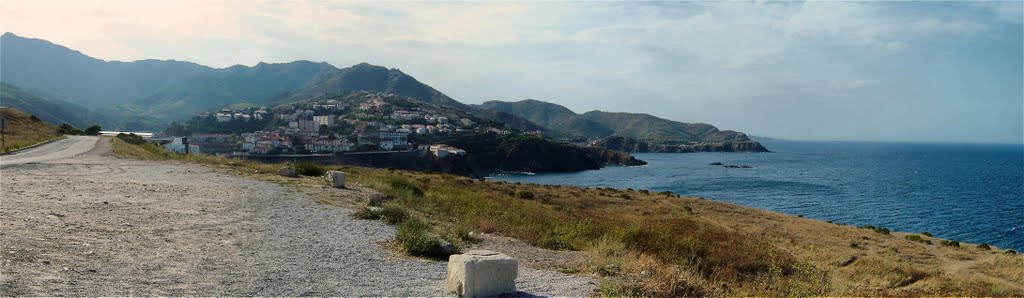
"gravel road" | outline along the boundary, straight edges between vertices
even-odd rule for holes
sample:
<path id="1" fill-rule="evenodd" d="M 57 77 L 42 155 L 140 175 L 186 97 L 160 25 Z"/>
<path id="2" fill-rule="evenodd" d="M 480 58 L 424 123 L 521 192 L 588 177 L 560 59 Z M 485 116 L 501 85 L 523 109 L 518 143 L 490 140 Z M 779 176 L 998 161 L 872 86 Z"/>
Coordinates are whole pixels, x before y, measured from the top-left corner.
<path id="1" fill-rule="evenodd" d="M 111 158 L 107 141 L 86 137 L 74 137 L 4 158 L 0 171 L 0 296 L 156 296 L 224 296 L 428 296 L 447 295 L 443 289 L 447 263 L 398 256 L 382 248 L 380 243 L 394 237 L 394 228 L 379 222 L 351 219 L 348 209 L 317 204 L 305 195 L 278 185 L 221 173 L 202 167 L 173 163 L 133 161 Z M 517 285 L 523 295 L 581 296 L 593 293 L 593 280 L 558 273 L 521 267 Z M 339 195 L 362 195 L 351 191 L 339 191 Z"/>

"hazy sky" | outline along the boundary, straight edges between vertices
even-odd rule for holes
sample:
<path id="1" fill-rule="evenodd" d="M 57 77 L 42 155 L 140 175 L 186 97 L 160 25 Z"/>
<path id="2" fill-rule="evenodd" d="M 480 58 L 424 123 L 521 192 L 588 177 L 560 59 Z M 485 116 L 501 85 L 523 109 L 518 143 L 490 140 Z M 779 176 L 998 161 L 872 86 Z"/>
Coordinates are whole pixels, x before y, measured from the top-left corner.
<path id="1" fill-rule="evenodd" d="M 561 104 L 580 113 L 591 110 L 643 112 L 678 121 L 703 122 L 756 135 L 794 139 L 1024 143 L 1024 2 L 772 2 L 766 3 L 664 2 L 660 3 L 546 2 L 517 3 L 197 1 L 20 1 L 0 0 L 0 31 L 49 40 L 104 60 L 170 59 L 190 61 L 217 67 L 298 60 L 324 61 L 342 67 L 364 62 L 397 68 L 465 103 L 478 103 L 488 100 L 538 99 Z"/>

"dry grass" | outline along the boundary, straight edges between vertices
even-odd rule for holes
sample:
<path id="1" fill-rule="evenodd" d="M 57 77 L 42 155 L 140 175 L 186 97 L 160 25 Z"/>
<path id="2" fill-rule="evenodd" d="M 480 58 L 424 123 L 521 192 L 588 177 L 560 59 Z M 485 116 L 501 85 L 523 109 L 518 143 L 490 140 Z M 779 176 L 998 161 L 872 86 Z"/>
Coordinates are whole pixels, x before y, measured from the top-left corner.
<path id="1" fill-rule="evenodd" d="M 6 118 L 6 127 L 4 130 L 4 147 L 0 148 L 0 152 L 5 152 L 15 150 L 43 142 L 63 137 L 55 127 L 43 121 L 31 118 L 31 116 L 18 110 L 11 108 L 0 108 L 0 117 Z"/>
<path id="2" fill-rule="evenodd" d="M 682 198 L 671 194 L 609 189 L 596 189 L 482 181 L 449 175 L 340 166 L 354 187 L 368 187 L 384 193 L 390 206 L 401 207 L 430 224 L 430 232 L 457 241 L 469 232 L 494 233 L 519 239 L 536 246 L 550 249 L 582 251 L 587 264 L 565 271 L 600 276 L 602 294 L 612 296 L 794 296 L 933 295 L 1024 296 L 1024 255 L 1009 256 L 997 248 L 981 250 L 970 244 L 954 247 L 938 245 L 942 239 L 926 236 L 908 237 L 903 232 L 880 233 L 875 229 L 865 229 L 828 223 L 697 198 Z M 245 173 L 273 173 L 280 165 L 269 165 L 205 156 L 169 156 L 168 159 L 212 165 Z M 314 178 L 288 180 L 285 184 L 308 189 L 324 183 Z M 131 149 L 118 156 L 148 155 L 156 159 L 166 158 L 157 151 Z M 281 182 L 277 175 L 256 175 L 262 179 Z M 329 195 L 317 192 L 320 201 L 331 202 Z"/>

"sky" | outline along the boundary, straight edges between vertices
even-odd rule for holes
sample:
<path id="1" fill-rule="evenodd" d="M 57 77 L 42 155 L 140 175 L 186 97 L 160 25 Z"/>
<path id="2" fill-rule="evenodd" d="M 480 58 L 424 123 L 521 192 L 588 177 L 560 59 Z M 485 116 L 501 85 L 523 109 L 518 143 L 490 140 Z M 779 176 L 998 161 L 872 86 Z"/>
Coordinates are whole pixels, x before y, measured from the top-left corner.
<path id="1" fill-rule="evenodd" d="M 498 100 L 536 99 L 561 104 L 579 113 L 592 110 L 647 113 L 676 121 L 701 122 L 754 135 L 797 140 L 835 140 L 1024 143 L 1024 1 L 984 2 L 378 2 L 280 1 L 32 1 L 8 0 L 0 1 L 0 31 L 49 40 L 103 60 L 173 59 L 220 67 L 301 60 L 322 61 L 341 67 L 366 62 L 398 69 L 460 101 L 470 103 Z"/>

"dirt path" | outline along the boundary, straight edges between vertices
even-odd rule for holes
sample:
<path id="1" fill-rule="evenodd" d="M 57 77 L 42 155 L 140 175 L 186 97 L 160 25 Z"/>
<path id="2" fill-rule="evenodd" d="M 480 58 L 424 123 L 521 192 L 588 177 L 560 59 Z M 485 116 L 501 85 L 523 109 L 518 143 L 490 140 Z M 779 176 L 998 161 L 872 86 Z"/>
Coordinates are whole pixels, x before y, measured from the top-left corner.
<path id="1" fill-rule="evenodd" d="M 157 295 L 251 295 L 411 296 L 444 295 L 445 263 L 393 256 L 378 244 L 394 236 L 394 228 L 378 222 L 351 219 L 348 209 L 317 204 L 304 195 L 280 186 L 188 165 L 111 159 L 106 141 L 100 141 L 92 151 L 65 159 L 0 167 L 0 220 L 0 295 L 148 296 Z M 517 287 L 529 295 L 587 295 L 595 288 L 589 280 L 548 271 L 521 268 Z"/>

